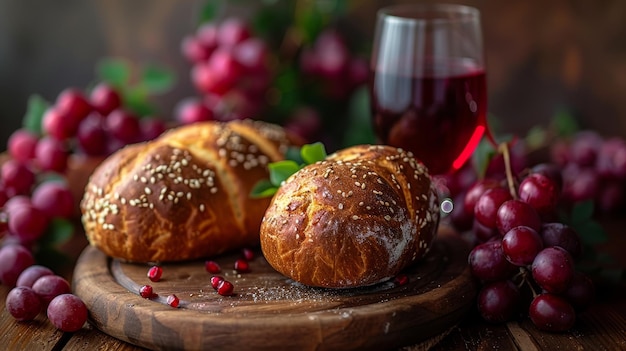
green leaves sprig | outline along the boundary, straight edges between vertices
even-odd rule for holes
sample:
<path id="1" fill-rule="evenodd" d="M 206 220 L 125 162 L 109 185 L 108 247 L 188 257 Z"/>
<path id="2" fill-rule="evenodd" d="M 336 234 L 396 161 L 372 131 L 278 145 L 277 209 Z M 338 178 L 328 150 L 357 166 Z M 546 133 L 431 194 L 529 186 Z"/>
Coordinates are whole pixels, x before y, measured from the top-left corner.
<path id="1" fill-rule="evenodd" d="M 311 164 L 324 160 L 327 156 L 325 148 L 321 142 L 303 145 L 301 148 L 290 148 L 286 155 L 286 159 L 281 161 L 271 163 L 268 165 L 269 173 L 269 179 L 262 180 L 255 185 L 250 194 L 252 198 L 272 197 L 285 180 L 305 166 Z"/>

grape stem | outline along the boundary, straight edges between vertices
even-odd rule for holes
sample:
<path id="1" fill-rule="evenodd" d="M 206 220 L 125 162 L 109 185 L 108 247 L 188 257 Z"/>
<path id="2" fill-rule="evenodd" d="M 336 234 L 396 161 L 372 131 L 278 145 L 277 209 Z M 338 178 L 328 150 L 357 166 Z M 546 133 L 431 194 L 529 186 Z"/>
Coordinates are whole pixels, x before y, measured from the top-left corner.
<path id="1" fill-rule="evenodd" d="M 508 187 L 511 195 L 514 200 L 518 198 L 515 186 L 515 181 L 513 175 L 510 156 L 509 147 L 508 143 L 504 142 L 498 145 L 498 150 L 503 156 L 504 162 L 507 181 Z"/>

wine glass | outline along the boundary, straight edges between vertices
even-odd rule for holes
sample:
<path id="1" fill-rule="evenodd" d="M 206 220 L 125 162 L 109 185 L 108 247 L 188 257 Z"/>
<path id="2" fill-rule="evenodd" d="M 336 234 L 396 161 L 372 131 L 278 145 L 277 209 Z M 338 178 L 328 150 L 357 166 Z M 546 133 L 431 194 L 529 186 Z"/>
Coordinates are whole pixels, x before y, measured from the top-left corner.
<path id="1" fill-rule="evenodd" d="M 432 175 L 443 175 L 458 170 L 469 158 L 487 130 L 486 116 L 487 102 L 485 71 L 480 15 L 479 10 L 470 6 L 445 4 L 413 4 L 387 7 L 378 10 L 376 28 L 371 58 L 370 93 L 373 127 L 380 142 L 410 151 L 427 166 Z"/>

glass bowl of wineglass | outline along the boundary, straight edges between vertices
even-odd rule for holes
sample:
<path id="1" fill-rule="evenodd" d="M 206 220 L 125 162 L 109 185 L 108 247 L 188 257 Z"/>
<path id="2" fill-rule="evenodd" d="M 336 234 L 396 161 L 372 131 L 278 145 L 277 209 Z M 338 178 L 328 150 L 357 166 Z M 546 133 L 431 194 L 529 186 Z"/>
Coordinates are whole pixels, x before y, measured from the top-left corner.
<path id="1" fill-rule="evenodd" d="M 487 100 L 485 69 L 480 16 L 479 10 L 468 5 L 438 4 L 423 4 L 399 5 L 379 9 L 378 14 L 371 58 L 371 72 L 369 85 L 373 127 L 380 143 L 396 146 L 412 152 L 414 156 L 425 164 L 432 175 L 443 175 L 459 169 L 469 158 L 488 129 L 486 120 Z"/>

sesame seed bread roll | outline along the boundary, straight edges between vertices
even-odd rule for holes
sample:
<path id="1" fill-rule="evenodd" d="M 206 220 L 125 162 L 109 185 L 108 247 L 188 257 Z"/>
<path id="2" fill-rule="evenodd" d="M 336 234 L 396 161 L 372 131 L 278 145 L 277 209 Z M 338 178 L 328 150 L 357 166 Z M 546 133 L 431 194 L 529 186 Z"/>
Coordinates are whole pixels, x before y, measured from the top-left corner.
<path id="1" fill-rule="evenodd" d="M 348 148 L 331 155 L 325 160 L 305 167 L 288 178 L 275 195 L 263 219 L 260 235 L 262 250 L 266 259 L 277 271 L 296 281 L 309 286 L 332 288 L 348 288 L 366 286 L 385 281 L 395 276 L 403 269 L 426 254 L 436 234 L 439 220 L 439 204 L 436 192 L 426 168 L 408 153 L 396 148 L 385 146 L 360 145 Z"/>
<path id="2" fill-rule="evenodd" d="M 270 202 L 270 198 L 254 199 L 250 197 L 251 190 L 258 181 L 269 178 L 267 164 L 284 159 L 286 148 L 299 143 L 278 126 L 258 121 L 247 120 L 227 122 L 203 122 L 172 129 L 153 141 L 126 146 L 106 159 L 92 174 L 81 203 L 82 220 L 88 241 L 110 256 L 136 262 L 180 261 L 210 256 L 247 245 L 258 245 L 261 219 Z"/>

